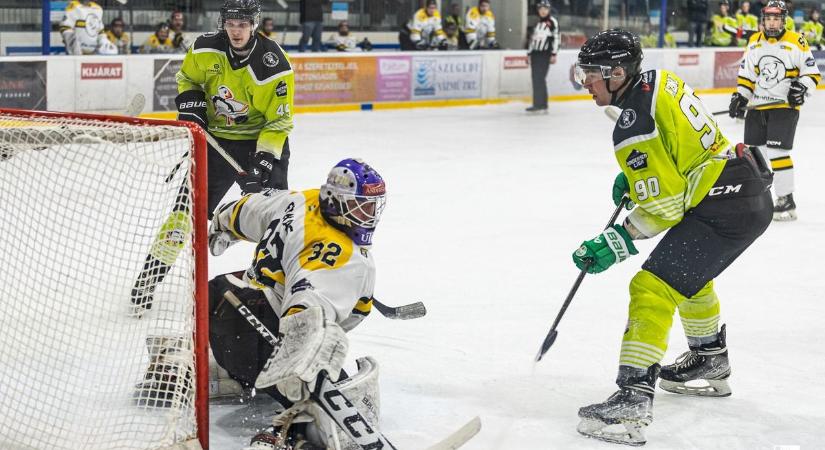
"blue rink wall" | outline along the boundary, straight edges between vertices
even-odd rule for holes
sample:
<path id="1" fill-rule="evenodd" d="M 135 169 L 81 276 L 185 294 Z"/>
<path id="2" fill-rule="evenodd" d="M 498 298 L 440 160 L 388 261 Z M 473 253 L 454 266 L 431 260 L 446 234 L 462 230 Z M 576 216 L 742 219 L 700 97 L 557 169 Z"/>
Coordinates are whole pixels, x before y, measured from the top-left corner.
<path id="1" fill-rule="evenodd" d="M 530 70 L 525 50 L 477 52 L 376 52 L 353 54 L 328 53 L 290 55 L 296 75 L 296 112 L 322 112 L 488 104 L 527 99 L 531 92 Z M 155 117 L 174 117 L 175 76 L 183 55 L 77 56 L 55 56 L 0 57 L 0 107 L 77 112 L 116 112 L 124 110 L 132 97 L 141 93 L 148 99 L 143 115 Z M 674 71 L 699 92 L 728 92 L 734 87 L 742 49 L 650 49 L 645 51 L 643 69 L 665 69 Z M 547 82 L 551 100 L 572 100 L 589 98 L 571 78 L 577 50 L 563 50 L 548 75 Z M 825 52 L 815 52 L 819 69 L 825 73 Z"/>

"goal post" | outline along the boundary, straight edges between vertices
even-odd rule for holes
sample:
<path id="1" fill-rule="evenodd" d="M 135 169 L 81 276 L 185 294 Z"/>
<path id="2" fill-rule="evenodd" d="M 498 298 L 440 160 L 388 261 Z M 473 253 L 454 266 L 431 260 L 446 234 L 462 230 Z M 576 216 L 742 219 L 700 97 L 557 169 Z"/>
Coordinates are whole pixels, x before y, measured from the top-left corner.
<path id="1" fill-rule="evenodd" d="M 204 131 L 193 123 L 86 114 L 0 109 L 0 384 L 0 449 L 209 449 L 208 390 L 207 181 L 206 141 Z M 135 313 L 130 293 L 152 246 L 173 234 L 182 245 L 169 273 L 157 287 L 149 309 Z M 160 355 L 166 355 L 162 386 L 146 398 L 137 389 Z M 174 352 L 155 344 L 174 342 Z"/>

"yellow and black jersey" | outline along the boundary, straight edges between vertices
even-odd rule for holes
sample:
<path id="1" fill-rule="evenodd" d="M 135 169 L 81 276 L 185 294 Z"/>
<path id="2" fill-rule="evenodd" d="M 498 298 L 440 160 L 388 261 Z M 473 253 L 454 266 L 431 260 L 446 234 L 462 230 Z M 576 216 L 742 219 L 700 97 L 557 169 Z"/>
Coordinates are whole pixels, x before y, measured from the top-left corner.
<path id="1" fill-rule="evenodd" d="M 815 59 L 805 38 L 793 31 L 785 31 L 780 38 L 768 38 L 761 32 L 754 34 L 749 40 L 738 75 L 737 91 L 748 99 L 755 105 L 766 105 L 756 109 L 792 108 L 787 102 L 791 81 L 797 80 L 808 88 L 808 96 L 814 91 L 821 78 Z"/>
<path id="2" fill-rule="evenodd" d="M 357 245 L 344 233 L 327 222 L 321 215 L 318 189 L 303 191 L 268 190 L 260 193 L 247 195 L 236 201 L 218 206 L 214 220 L 218 220 L 221 228 L 229 230 L 236 238 L 257 243 L 254 259 L 244 278 L 251 286 L 264 290 L 273 309 L 282 316 L 310 306 L 321 306 L 327 315 L 346 329 L 350 329 L 359 323 L 371 310 L 375 276 L 375 266 L 368 248 Z M 312 289 L 320 300 L 318 305 L 297 304 L 292 296 L 306 289 Z"/>
<path id="3" fill-rule="evenodd" d="M 139 53 L 144 54 L 171 53 L 175 52 L 175 47 L 171 37 L 167 37 L 165 40 L 161 40 L 156 33 L 149 36 L 149 37 L 139 49 Z"/>
<path id="4" fill-rule="evenodd" d="M 59 27 L 60 33 L 70 32 L 74 32 L 74 40 L 70 48 L 67 42 L 67 52 L 70 54 L 94 54 L 98 48 L 99 42 L 99 35 L 103 33 L 104 27 L 102 19 L 103 14 L 101 6 L 94 2 L 89 2 L 86 4 L 77 0 L 73 0 L 67 4 L 64 16 L 60 23 Z"/>

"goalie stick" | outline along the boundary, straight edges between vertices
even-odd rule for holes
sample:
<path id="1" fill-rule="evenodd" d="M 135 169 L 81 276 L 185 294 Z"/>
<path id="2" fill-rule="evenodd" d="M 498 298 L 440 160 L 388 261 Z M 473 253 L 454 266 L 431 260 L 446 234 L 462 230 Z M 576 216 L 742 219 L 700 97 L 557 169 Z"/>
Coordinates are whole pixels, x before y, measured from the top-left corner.
<path id="1" fill-rule="evenodd" d="M 373 297 L 373 304 L 376 308 L 384 317 L 395 320 L 407 320 L 416 319 L 425 316 L 427 311 L 425 305 L 420 301 L 411 304 L 393 307 L 384 304 Z"/>
<path id="2" fill-rule="evenodd" d="M 326 372 L 321 370 L 316 380 L 315 388 L 311 393 L 310 397 L 336 424 L 349 437 L 364 450 L 389 448 L 396 449 L 378 429 L 367 421 L 347 398 L 336 388 Z M 276 349 L 280 348 L 281 340 L 270 331 L 241 301 L 232 291 L 226 291 L 223 296 L 253 327 L 266 341 Z M 457 449 L 477 434 L 481 426 L 480 418 L 475 417 L 459 429 L 429 448 L 427 450 L 452 450 Z"/>

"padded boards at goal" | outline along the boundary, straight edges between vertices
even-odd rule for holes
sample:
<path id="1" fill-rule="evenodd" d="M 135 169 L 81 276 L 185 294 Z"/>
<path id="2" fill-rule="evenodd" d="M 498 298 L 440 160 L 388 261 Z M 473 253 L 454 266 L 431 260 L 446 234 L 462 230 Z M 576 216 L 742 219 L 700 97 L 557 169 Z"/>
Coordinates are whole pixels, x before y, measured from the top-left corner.
<path id="1" fill-rule="evenodd" d="M 206 145 L 203 130 L 189 123 L 120 117 L 0 109 L 0 382 L 0 449 L 137 449 L 208 448 L 208 316 L 206 230 Z M 182 245 L 167 276 L 156 288 L 151 309 L 137 317 L 132 309 L 131 291 L 153 244 L 174 235 Z M 135 392 L 164 345 L 173 348 L 168 359 L 181 376 L 168 378 L 151 397 L 166 400 L 148 403 Z"/>

